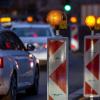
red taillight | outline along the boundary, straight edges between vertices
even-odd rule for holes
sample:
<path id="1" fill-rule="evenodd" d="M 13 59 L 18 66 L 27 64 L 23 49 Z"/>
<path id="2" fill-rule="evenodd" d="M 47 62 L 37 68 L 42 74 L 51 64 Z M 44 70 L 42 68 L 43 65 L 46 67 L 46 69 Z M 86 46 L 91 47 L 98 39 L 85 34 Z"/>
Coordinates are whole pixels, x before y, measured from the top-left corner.
<path id="1" fill-rule="evenodd" d="M 46 48 L 47 48 L 47 44 L 43 44 L 43 47 Z"/>
<path id="2" fill-rule="evenodd" d="M 3 65 L 3 59 L 4 58 L 0 57 L 0 68 L 1 68 L 5 67 Z"/>

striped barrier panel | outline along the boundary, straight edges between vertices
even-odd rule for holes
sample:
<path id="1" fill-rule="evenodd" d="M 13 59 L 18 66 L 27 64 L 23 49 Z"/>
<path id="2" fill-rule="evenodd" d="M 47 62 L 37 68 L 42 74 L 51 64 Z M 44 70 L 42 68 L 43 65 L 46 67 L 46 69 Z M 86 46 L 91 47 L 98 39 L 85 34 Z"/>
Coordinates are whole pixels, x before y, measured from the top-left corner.
<path id="1" fill-rule="evenodd" d="M 79 50 L 79 43 L 78 30 L 78 25 L 74 24 L 70 26 L 71 36 L 71 42 L 70 47 L 72 51 L 76 51 Z"/>
<path id="2" fill-rule="evenodd" d="M 84 96 L 87 97 L 99 97 L 100 95 L 100 37 L 98 36 L 86 36 L 84 40 Z"/>
<path id="3" fill-rule="evenodd" d="M 47 100 L 68 100 L 68 39 L 66 38 L 52 38 L 48 39 L 48 77 L 47 92 Z"/>

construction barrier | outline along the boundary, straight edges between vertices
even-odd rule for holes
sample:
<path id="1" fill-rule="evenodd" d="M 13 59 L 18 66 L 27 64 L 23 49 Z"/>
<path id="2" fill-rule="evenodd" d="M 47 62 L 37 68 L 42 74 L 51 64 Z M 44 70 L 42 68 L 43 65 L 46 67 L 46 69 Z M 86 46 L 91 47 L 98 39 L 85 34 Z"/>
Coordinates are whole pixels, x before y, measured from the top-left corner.
<path id="1" fill-rule="evenodd" d="M 78 33 L 79 29 L 78 31 L 78 25 L 74 24 L 73 23 L 70 27 L 71 37 L 71 42 L 70 47 L 72 51 L 76 51 L 79 50 L 79 42 Z"/>
<path id="2" fill-rule="evenodd" d="M 47 84 L 48 82 L 47 87 L 47 100 L 68 100 L 68 39 L 66 38 L 52 38 L 48 39 L 48 77 Z"/>
<path id="3" fill-rule="evenodd" d="M 86 36 L 84 40 L 84 67 L 85 65 L 84 72 L 85 70 L 84 75 L 84 96 L 87 97 L 99 97 L 100 95 L 100 36 Z"/>

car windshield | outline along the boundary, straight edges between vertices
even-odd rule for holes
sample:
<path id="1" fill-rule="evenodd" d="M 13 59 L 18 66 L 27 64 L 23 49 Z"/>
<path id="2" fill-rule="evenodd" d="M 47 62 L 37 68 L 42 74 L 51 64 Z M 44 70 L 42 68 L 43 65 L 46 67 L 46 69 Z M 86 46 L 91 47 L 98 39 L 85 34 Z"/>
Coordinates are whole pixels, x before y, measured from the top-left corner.
<path id="1" fill-rule="evenodd" d="M 13 30 L 16 34 L 17 35 L 20 37 L 46 37 L 51 36 L 50 29 L 48 28 L 35 28 L 31 27 L 33 28 L 28 28 L 16 27 L 17 28 L 13 28 Z"/>

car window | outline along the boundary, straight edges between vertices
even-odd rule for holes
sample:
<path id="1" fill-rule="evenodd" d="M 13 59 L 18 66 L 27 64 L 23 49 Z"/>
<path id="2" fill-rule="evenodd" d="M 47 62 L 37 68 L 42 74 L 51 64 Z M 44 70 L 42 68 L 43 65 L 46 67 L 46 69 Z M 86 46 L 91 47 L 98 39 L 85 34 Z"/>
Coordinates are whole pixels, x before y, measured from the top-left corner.
<path id="1" fill-rule="evenodd" d="M 6 32 L 8 32 L 8 31 L 4 32 L 4 31 L 0 33 L 0 49 L 7 50 L 13 50 L 14 49 L 14 45 L 12 40 L 10 39 L 8 35 L 6 35 Z"/>
<path id="2" fill-rule="evenodd" d="M 7 38 L 4 34 L 0 33 L 0 49 L 4 50 L 9 49 L 11 49 L 6 47 L 7 43 L 6 45 Z"/>
<path id="3" fill-rule="evenodd" d="M 10 34 L 10 37 L 14 44 L 15 48 L 15 50 L 25 50 L 25 49 L 24 45 L 18 37 L 14 34 Z"/>
<path id="4" fill-rule="evenodd" d="M 51 36 L 50 29 L 48 28 L 36 28 L 30 27 L 32 28 L 24 27 L 26 28 L 22 27 L 18 27 L 20 28 L 17 27 L 15 28 L 13 28 L 13 30 L 16 34 L 17 35 L 21 37 L 46 37 Z"/>
<path id="5" fill-rule="evenodd" d="M 9 31 L 4 31 L 6 32 L 2 32 L 0 35 L 0 49 L 9 50 L 25 50 L 25 48 L 23 44 L 20 40 L 14 33 Z"/>

